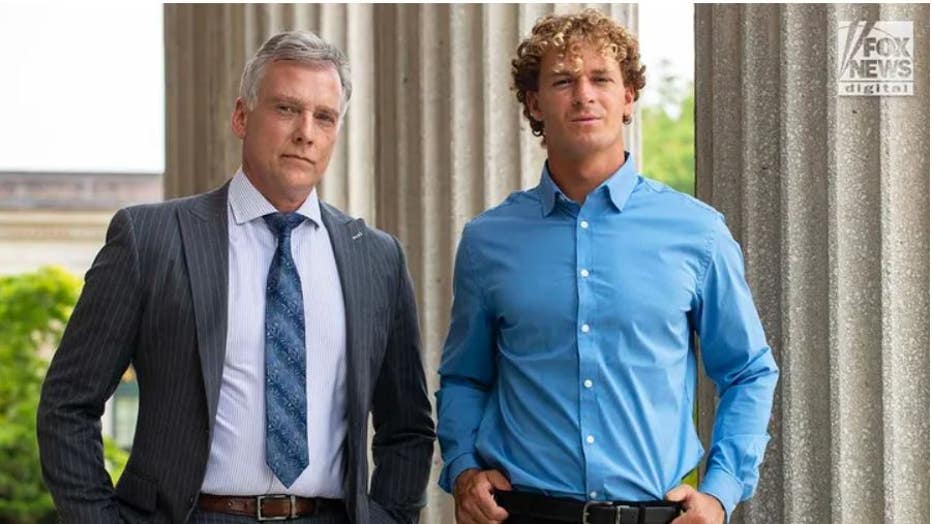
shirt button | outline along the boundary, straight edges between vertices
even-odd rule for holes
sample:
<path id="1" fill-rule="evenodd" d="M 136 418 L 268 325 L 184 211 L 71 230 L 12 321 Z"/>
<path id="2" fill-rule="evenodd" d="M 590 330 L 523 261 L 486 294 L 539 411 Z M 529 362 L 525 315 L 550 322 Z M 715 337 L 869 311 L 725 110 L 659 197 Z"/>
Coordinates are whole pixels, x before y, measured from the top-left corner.
<path id="1" fill-rule="evenodd" d="M 593 386 L 593 382 L 591 380 L 587 379 L 584 381 L 584 385 L 586 388 L 590 388 Z"/>
<path id="2" fill-rule="evenodd" d="M 583 269 L 580 271 L 580 275 L 585 278 L 589 276 L 590 273 L 589 272 L 587 269 Z"/>
<path id="3" fill-rule="evenodd" d="M 596 499 L 598 497 L 598 493 L 595 491 L 593 491 L 589 493 L 589 497 L 592 499 Z"/>
<path id="4" fill-rule="evenodd" d="M 589 444 L 593 444 L 595 440 L 593 436 L 591 435 L 590 435 L 586 437 L 586 442 Z"/>
<path id="5" fill-rule="evenodd" d="M 590 330 L 590 326 L 587 324 L 583 324 L 581 327 L 581 331 L 584 333 L 588 333 Z"/>
<path id="6" fill-rule="evenodd" d="M 584 228 L 582 229 L 587 229 L 589 226 L 589 222 L 584 220 L 580 222 L 580 227 Z"/>

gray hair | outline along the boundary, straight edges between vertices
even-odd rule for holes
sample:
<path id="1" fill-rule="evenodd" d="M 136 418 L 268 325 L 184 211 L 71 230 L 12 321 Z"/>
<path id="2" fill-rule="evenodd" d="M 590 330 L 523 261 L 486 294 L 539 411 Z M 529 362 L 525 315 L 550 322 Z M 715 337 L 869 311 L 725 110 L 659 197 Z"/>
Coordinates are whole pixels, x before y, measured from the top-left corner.
<path id="1" fill-rule="evenodd" d="M 346 111 L 352 91 L 349 65 L 345 55 L 339 48 L 325 41 L 315 34 L 307 31 L 288 31 L 273 35 L 260 47 L 255 56 L 248 61 L 244 69 L 240 86 L 240 95 L 250 109 L 254 108 L 258 95 L 259 85 L 264 75 L 266 66 L 270 63 L 281 60 L 292 60 L 313 66 L 332 64 L 336 69 L 340 78 L 342 98 L 340 113 L 341 117 Z"/>

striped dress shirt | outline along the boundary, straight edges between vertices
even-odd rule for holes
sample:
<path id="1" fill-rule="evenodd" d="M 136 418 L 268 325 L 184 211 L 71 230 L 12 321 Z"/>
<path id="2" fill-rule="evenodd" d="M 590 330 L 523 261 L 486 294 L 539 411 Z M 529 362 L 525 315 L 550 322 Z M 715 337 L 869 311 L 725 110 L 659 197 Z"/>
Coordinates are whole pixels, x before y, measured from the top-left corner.
<path id="1" fill-rule="evenodd" d="M 202 489 L 206 493 L 229 495 L 288 494 L 342 499 L 343 445 L 346 433 L 346 351 L 344 301 L 337 268 L 328 232 L 321 219 L 320 203 L 315 189 L 296 212 L 309 219 L 294 229 L 292 236 L 292 252 L 302 283 L 306 331 L 309 466 L 290 488 L 285 488 L 267 466 L 265 456 L 264 318 L 267 272 L 276 248 L 276 239 L 261 217 L 277 211 L 252 184 L 240 168 L 230 183 L 228 205 L 229 244 L 228 323 L 223 375 L 208 465 Z"/>

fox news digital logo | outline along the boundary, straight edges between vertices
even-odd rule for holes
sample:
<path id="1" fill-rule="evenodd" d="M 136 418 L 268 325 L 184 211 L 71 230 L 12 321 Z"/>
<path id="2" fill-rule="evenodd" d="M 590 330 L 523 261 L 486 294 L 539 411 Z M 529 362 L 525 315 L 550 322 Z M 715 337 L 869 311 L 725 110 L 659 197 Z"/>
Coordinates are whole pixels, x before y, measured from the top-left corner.
<path id="1" fill-rule="evenodd" d="M 838 85 L 838 94 L 845 96 L 902 96 L 913 95 L 914 54 L 913 25 L 912 21 L 851 21 L 840 22 L 837 36 L 839 68 Z"/>

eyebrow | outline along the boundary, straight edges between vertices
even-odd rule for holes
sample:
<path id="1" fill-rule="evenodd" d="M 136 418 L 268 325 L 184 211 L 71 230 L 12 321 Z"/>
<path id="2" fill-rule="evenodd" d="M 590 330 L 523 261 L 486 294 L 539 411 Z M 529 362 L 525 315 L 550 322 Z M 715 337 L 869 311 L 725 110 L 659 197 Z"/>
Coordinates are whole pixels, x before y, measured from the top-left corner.
<path id="1" fill-rule="evenodd" d="M 283 103 L 301 107 L 302 109 L 306 107 L 303 101 L 297 98 L 285 95 L 280 96 L 272 96 L 271 98 L 274 104 Z M 326 106 L 319 106 L 312 108 L 315 111 L 322 111 L 334 117 L 339 117 L 339 111 L 334 108 Z"/>
<path id="2" fill-rule="evenodd" d="M 288 96 L 272 96 L 271 98 L 274 103 L 283 103 L 300 106 L 304 106 L 303 102 L 296 98 Z"/>
<path id="3" fill-rule="evenodd" d="M 566 69 L 559 69 L 557 70 L 552 70 L 548 73 L 552 76 L 569 76 L 577 72 Z M 606 68 L 599 68 L 591 70 L 591 74 L 609 74 L 609 70 Z"/>
<path id="4" fill-rule="evenodd" d="M 325 113 L 334 119 L 339 119 L 340 114 L 338 110 L 325 106 L 320 106 L 316 108 L 317 111 L 321 111 Z"/>

